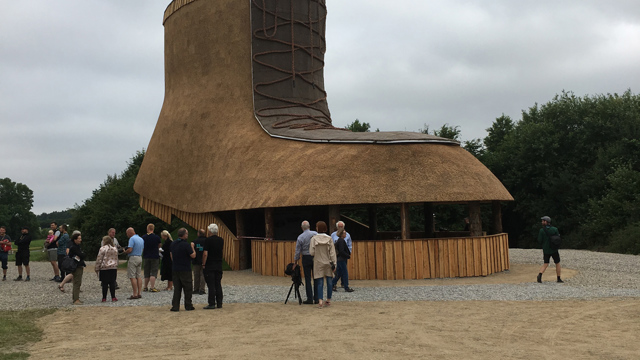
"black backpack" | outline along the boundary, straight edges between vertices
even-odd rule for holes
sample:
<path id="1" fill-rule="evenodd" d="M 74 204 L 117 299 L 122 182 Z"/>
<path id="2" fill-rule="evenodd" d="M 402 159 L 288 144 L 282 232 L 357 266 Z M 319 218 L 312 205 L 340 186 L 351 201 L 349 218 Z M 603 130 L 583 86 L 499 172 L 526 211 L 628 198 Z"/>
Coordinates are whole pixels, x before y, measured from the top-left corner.
<path id="1" fill-rule="evenodd" d="M 543 229 L 549 238 L 550 239 L 550 243 L 549 241 L 550 246 L 553 250 L 557 250 L 561 247 L 562 243 L 562 240 L 560 235 L 559 234 L 549 235 L 549 234 L 546 229 L 543 228 Z"/>

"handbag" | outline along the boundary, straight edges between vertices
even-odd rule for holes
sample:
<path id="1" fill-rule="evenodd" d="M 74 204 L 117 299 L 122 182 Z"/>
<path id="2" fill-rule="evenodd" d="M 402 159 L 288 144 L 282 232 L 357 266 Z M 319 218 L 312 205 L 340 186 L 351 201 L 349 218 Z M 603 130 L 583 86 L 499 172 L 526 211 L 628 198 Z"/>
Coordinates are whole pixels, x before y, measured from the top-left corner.
<path id="1" fill-rule="evenodd" d="M 76 269 L 78 264 L 75 259 L 72 258 L 67 255 L 63 260 L 62 263 L 62 270 L 68 273 L 73 273 Z"/>
<path id="2" fill-rule="evenodd" d="M 3 252 L 8 252 L 12 250 L 12 248 L 10 244 L 3 244 L 2 243 L 1 248 Z"/>

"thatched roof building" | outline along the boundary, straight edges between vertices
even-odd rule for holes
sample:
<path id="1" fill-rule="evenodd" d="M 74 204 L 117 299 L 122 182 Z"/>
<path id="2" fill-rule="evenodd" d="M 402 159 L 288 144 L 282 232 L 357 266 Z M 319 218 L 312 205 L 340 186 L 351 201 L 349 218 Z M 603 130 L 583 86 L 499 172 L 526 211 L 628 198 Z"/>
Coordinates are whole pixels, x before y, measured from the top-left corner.
<path id="1" fill-rule="evenodd" d="M 326 13 L 325 0 L 286 1 L 174 0 L 165 11 L 165 98 L 158 121 L 134 187 L 148 210 L 153 206 L 162 208 L 162 214 L 204 214 L 251 209 L 377 204 L 456 203 L 510 201 L 513 197 L 486 167 L 454 141 L 424 134 L 403 132 L 356 133 L 334 128 L 331 122 L 323 80 L 324 28 Z"/>

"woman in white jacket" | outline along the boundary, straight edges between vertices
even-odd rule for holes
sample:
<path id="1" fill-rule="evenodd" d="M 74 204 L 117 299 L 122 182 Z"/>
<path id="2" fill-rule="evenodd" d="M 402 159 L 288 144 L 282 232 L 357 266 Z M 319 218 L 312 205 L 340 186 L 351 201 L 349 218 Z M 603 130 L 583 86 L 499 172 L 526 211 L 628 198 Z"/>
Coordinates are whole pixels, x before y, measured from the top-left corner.
<path id="1" fill-rule="evenodd" d="M 316 223 L 316 231 L 319 233 L 311 238 L 309 250 L 310 255 L 314 257 L 314 266 L 313 270 L 314 278 L 318 279 L 317 284 L 317 291 L 319 302 L 319 308 L 330 305 L 331 301 L 333 276 L 335 271 L 336 255 L 334 244 L 332 238 L 326 234 L 327 230 L 326 222 L 320 221 Z M 323 287 L 326 278 L 327 300 L 323 304 Z"/>
<path id="2" fill-rule="evenodd" d="M 115 289 L 117 276 L 118 260 L 118 251 L 113 242 L 112 238 L 108 236 L 104 236 L 102 242 L 102 246 L 99 251 L 97 258 L 96 257 L 95 271 L 102 285 L 102 302 L 106 302 L 107 289 L 109 288 L 112 299 L 112 302 L 118 301 L 115 295 Z"/>

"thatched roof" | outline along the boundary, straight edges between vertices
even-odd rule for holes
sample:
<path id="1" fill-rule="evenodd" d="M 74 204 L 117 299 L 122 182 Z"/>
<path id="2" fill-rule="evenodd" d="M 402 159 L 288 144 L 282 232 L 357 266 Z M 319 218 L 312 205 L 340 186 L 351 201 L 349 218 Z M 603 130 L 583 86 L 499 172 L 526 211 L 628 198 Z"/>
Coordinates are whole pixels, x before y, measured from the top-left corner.
<path id="1" fill-rule="evenodd" d="M 214 1 L 183 1 L 185 6 L 175 8 L 165 22 L 165 67 L 166 89 L 164 104 L 135 185 L 135 190 L 144 197 L 179 210 L 195 213 L 257 208 L 342 204 L 449 202 L 512 200 L 511 196 L 495 176 L 474 157 L 455 143 L 438 143 L 439 139 L 412 133 L 372 133 L 389 141 L 418 139 L 436 142 L 416 143 L 318 143 L 273 137 L 256 117 L 254 106 L 250 5 L 248 1 L 218 0 Z M 347 131 L 325 129 L 312 131 L 331 131 L 351 136 Z"/>

